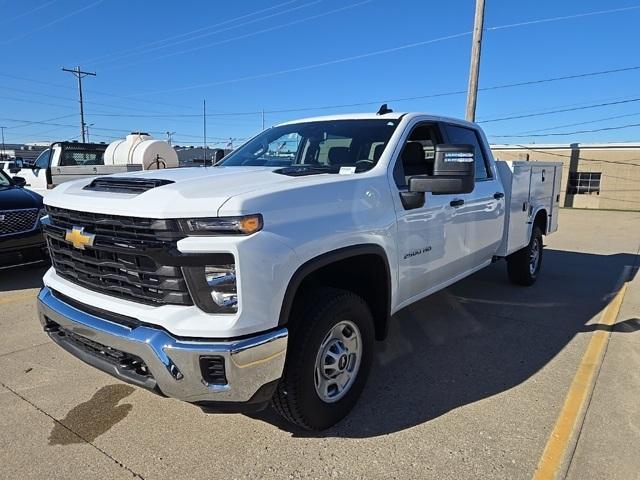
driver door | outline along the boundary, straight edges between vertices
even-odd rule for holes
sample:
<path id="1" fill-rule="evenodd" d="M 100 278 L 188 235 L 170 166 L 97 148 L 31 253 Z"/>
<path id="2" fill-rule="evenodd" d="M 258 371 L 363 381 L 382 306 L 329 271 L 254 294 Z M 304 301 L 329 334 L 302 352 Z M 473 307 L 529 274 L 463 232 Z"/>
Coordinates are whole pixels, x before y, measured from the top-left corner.
<path id="1" fill-rule="evenodd" d="M 396 197 L 398 258 L 399 272 L 399 302 L 403 303 L 413 298 L 423 296 L 430 290 L 434 290 L 465 270 L 465 224 L 458 216 L 457 207 L 450 205 L 456 195 L 434 195 L 430 193 L 425 193 L 425 202 L 422 207 L 406 210 L 399 199 L 399 191 L 407 190 L 408 178 L 415 175 L 429 175 L 433 173 L 434 145 L 442 142 L 443 137 L 439 124 L 429 122 L 416 124 L 412 129 L 395 164 L 393 176 L 398 191 Z"/>

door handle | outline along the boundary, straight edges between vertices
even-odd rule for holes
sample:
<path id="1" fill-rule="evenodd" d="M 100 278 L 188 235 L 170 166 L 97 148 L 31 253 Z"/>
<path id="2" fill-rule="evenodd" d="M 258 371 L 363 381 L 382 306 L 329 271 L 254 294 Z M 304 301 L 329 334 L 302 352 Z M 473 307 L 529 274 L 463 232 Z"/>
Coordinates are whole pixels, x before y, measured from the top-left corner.
<path id="1" fill-rule="evenodd" d="M 498 200 L 504 197 L 504 193 L 502 192 L 497 192 L 493 195 L 494 199 Z"/>
<path id="2" fill-rule="evenodd" d="M 462 199 L 455 199 L 451 201 L 450 202 L 450 206 L 455 207 L 461 206 L 466 202 Z"/>

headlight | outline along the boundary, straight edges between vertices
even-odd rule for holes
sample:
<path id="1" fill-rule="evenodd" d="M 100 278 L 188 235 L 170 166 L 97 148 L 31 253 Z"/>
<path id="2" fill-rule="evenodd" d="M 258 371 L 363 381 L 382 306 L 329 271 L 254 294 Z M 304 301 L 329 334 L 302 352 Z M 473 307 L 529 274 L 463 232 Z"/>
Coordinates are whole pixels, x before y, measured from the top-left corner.
<path id="1" fill-rule="evenodd" d="M 230 217 L 223 217 L 203 218 L 180 220 L 183 230 L 192 235 L 227 235 L 231 234 L 242 235 L 247 235 L 255 233 L 261 230 L 263 226 L 263 220 L 261 214 L 255 214 L 246 216 Z"/>
<path id="2" fill-rule="evenodd" d="M 221 265 L 215 266 L 209 265 L 205 266 L 204 273 L 207 284 L 211 289 L 211 297 L 221 313 L 233 313 L 237 312 L 238 299 L 236 281 L 235 264 L 230 265 Z"/>
<path id="3" fill-rule="evenodd" d="M 234 256 L 230 253 L 214 253 L 209 256 L 205 265 L 201 266 L 187 266 L 182 268 L 190 293 L 195 304 L 204 312 L 218 314 L 232 314 L 237 313 L 239 300 L 236 273 L 236 266 Z"/>

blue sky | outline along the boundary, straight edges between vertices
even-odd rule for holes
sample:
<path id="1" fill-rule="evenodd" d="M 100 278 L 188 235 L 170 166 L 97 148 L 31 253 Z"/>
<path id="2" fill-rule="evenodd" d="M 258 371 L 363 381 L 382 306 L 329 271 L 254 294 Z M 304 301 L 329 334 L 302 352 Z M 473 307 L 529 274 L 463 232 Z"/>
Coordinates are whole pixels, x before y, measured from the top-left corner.
<path id="1" fill-rule="evenodd" d="M 132 130 L 150 131 L 159 136 L 173 130 L 175 144 L 202 144 L 202 100 L 207 99 L 209 144 L 249 136 L 260 130 L 264 108 L 266 126 L 290 119 L 330 113 L 377 110 L 377 104 L 341 107 L 346 105 L 466 90 L 475 1 L 451 0 L 444 2 L 397 0 L 248 0 L 241 2 L 193 2 L 101 0 L 0 0 L 0 53 L 0 125 L 6 126 L 6 142 L 57 140 L 78 137 L 79 126 L 75 77 L 60 68 L 80 66 L 98 75 L 84 79 L 86 120 L 93 140 L 107 142 Z M 485 29 L 480 78 L 480 88 L 629 67 L 640 67 L 638 32 L 640 2 L 617 0 L 524 1 L 486 0 Z M 491 142 L 560 143 L 602 141 L 640 141 L 640 127 L 616 128 L 640 122 L 640 68 L 623 72 L 479 92 L 477 121 L 588 106 L 580 110 L 483 123 Z M 389 102 L 396 111 L 422 111 L 463 117 L 466 95 L 454 95 Z M 553 136 L 529 136 L 605 128 L 612 130 Z M 557 18 L 622 8 L 627 10 L 564 19 Z M 526 24 L 531 21 L 556 18 L 550 21 Z M 507 139 L 498 135 L 526 135 Z M 331 106 L 311 111 L 304 108 Z M 618 102 L 595 108 L 591 105 Z"/>

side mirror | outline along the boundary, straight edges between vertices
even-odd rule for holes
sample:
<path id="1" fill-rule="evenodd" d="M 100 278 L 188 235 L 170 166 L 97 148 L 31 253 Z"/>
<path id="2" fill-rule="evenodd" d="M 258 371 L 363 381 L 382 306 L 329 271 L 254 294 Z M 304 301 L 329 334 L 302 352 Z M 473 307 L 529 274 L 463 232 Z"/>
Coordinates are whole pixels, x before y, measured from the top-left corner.
<path id="1" fill-rule="evenodd" d="M 414 176 L 409 179 L 409 192 L 430 192 L 434 194 L 461 194 L 473 192 L 475 182 L 475 170 L 474 157 L 475 149 L 473 145 L 461 144 L 441 144 L 435 146 L 433 175 L 424 175 Z"/>
<path id="2" fill-rule="evenodd" d="M 17 176 L 12 178 L 14 184 L 17 186 L 22 188 L 25 187 L 27 182 L 25 178 Z"/>
<path id="3" fill-rule="evenodd" d="M 20 172 L 21 170 L 21 168 L 17 166 L 14 165 L 9 168 L 9 172 L 13 175 L 14 175 Z"/>

